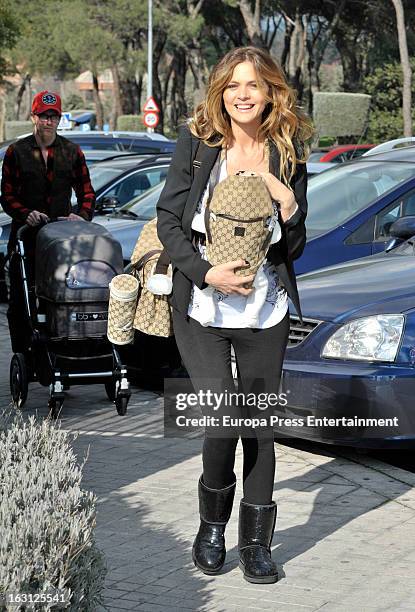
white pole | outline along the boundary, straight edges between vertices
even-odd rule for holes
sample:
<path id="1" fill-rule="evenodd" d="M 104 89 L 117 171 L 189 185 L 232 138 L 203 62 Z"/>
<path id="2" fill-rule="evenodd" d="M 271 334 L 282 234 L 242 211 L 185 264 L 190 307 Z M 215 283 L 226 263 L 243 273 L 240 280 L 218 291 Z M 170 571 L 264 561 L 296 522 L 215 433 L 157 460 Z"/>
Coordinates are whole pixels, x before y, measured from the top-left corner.
<path id="1" fill-rule="evenodd" d="M 152 83 L 153 61 L 153 33 L 152 12 L 153 4 L 152 0 L 148 0 L 148 57 L 147 80 L 147 100 L 153 95 L 152 89 L 153 89 Z M 153 128 L 147 128 L 147 132 L 150 133 L 154 132 Z"/>

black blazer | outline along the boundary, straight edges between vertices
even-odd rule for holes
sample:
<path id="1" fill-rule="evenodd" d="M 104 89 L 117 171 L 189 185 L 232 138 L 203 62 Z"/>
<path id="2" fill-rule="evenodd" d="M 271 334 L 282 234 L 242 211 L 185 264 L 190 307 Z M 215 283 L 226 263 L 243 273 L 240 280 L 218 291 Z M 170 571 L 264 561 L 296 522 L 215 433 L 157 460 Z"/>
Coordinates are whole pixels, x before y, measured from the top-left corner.
<path id="1" fill-rule="evenodd" d="M 192 283 L 201 289 L 207 286 L 204 280 L 207 271 L 213 266 L 202 258 L 192 243 L 192 233 L 191 226 L 196 207 L 206 187 L 211 171 L 222 147 L 209 147 L 191 134 L 187 126 L 181 129 L 166 182 L 157 205 L 157 228 L 159 237 L 172 261 L 173 267 L 173 292 L 170 302 L 174 308 L 186 316 L 190 299 Z M 285 224 L 280 217 L 282 233 L 281 240 L 270 247 L 267 257 L 276 267 L 281 281 L 293 303 L 300 318 L 302 318 L 294 270 L 292 262 L 302 254 L 306 240 L 305 220 L 307 212 L 306 192 L 307 188 L 306 164 L 297 164 L 296 172 L 291 182 L 298 206 L 296 213 Z M 279 153 L 277 148 L 270 140 L 270 171 L 279 178 Z M 193 166 L 197 149 L 197 163 Z"/>

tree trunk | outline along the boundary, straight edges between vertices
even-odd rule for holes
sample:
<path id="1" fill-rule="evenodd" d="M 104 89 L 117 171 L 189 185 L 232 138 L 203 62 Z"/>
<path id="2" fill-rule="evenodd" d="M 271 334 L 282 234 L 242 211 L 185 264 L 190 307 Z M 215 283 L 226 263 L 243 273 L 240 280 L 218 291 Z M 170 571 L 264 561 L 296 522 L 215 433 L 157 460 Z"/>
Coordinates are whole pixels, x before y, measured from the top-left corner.
<path id="1" fill-rule="evenodd" d="M 123 114 L 136 114 L 140 112 L 140 103 L 138 91 L 138 85 L 136 79 L 132 77 L 128 78 L 122 78 L 120 81 L 120 87 L 121 95 L 123 102 Z"/>
<path id="2" fill-rule="evenodd" d="M 293 34 L 294 29 L 294 25 L 288 16 L 284 15 L 285 26 L 284 43 L 283 49 L 281 55 L 280 63 L 287 75 L 288 73 L 288 65 L 289 55 L 291 44 L 291 38 Z"/>
<path id="3" fill-rule="evenodd" d="M 28 75 L 27 82 L 27 110 L 25 118 L 26 121 L 30 120 L 31 113 L 32 99 L 31 79 L 31 75 Z"/>
<path id="4" fill-rule="evenodd" d="M 113 81 L 113 102 L 110 120 L 110 130 L 116 130 L 117 122 L 118 117 L 123 114 L 122 102 L 120 88 L 120 79 L 118 66 L 115 62 L 111 69 Z"/>
<path id="5" fill-rule="evenodd" d="M 153 96 L 160 110 L 159 115 L 159 123 L 156 129 L 157 132 L 163 134 L 164 128 L 164 119 L 163 96 L 161 82 L 159 76 L 159 65 L 167 38 L 167 33 L 157 30 L 154 37 L 153 56 Z"/>
<path id="6" fill-rule="evenodd" d="M 261 22 L 261 0 L 255 0 L 255 8 L 253 13 L 250 2 L 249 0 L 239 0 L 239 8 L 246 26 L 248 36 L 251 45 L 264 48 L 267 48 L 265 43 L 262 37 L 260 24 Z"/>
<path id="7" fill-rule="evenodd" d="M 96 70 L 92 70 L 93 94 L 93 98 L 95 109 L 98 130 L 103 130 L 104 116 L 103 107 L 101 99 L 99 95 L 99 89 L 98 76 Z"/>
<path id="8" fill-rule="evenodd" d="M 361 62 L 360 51 L 355 37 L 349 40 L 346 31 L 336 30 L 336 45 L 340 53 L 343 72 L 343 90 L 346 92 L 359 92 L 361 87 L 361 72 L 359 67 Z"/>
<path id="9" fill-rule="evenodd" d="M 172 106 L 171 119 L 171 126 L 173 129 L 177 129 L 179 122 L 187 117 L 187 106 L 185 96 L 185 84 L 187 65 L 185 51 L 184 49 L 180 49 L 175 52 L 173 63 L 174 77 L 174 82 L 172 90 L 172 95 L 171 102 Z"/>
<path id="10" fill-rule="evenodd" d="M 298 90 L 299 99 L 302 95 L 303 85 L 303 67 L 305 55 L 305 51 L 306 31 L 304 27 L 302 16 L 297 6 L 294 23 L 294 29 L 290 41 L 289 62 L 288 75 L 293 87 Z"/>
<path id="11" fill-rule="evenodd" d="M 5 99 L 4 91 L 1 91 L 0 94 L 0 141 L 2 141 L 6 140 L 5 129 L 6 104 Z"/>
<path id="12" fill-rule="evenodd" d="M 403 108 L 402 106 L 404 128 L 403 132 L 405 137 L 412 136 L 411 98 L 411 79 L 412 81 L 411 67 L 409 61 L 405 22 L 403 5 L 401 0 L 392 0 L 396 13 L 397 29 L 398 35 L 400 56 L 403 74 L 403 92 L 402 96 L 403 100 Z"/>
<path id="13" fill-rule="evenodd" d="M 15 105 L 15 120 L 20 121 L 21 106 L 24 94 L 29 80 L 30 82 L 30 74 L 26 73 L 22 79 L 22 81 L 17 92 L 16 100 Z"/>

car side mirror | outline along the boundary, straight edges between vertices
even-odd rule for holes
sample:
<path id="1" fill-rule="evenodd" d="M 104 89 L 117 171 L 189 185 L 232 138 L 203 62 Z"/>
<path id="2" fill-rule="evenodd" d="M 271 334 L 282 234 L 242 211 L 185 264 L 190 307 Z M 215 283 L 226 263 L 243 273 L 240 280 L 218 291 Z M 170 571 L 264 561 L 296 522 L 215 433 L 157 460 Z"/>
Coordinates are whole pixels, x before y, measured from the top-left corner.
<path id="1" fill-rule="evenodd" d="M 120 202 L 117 197 L 112 196 L 108 196 L 100 199 L 96 202 L 95 212 L 104 213 L 110 213 L 120 206 Z"/>
<path id="2" fill-rule="evenodd" d="M 398 218 L 390 227 L 389 232 L 393 239 L 387 244 L 385 251 L 388 252 L 406 240 L 414 236 L 415 236 L 415 216 L 412 215 Z"/>

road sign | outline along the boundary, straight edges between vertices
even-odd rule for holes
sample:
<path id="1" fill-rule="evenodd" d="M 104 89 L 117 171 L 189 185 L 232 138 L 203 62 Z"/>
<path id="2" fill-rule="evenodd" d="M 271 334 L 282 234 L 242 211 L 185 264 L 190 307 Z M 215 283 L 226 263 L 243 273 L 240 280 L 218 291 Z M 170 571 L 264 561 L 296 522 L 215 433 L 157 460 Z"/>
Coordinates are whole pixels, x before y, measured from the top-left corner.
<path id="1" fill-rule="evenodd" d="M 143 111 L 144 113 L 151 112 L 155 112 L 159 114 L 160 110 L 155 101 L 153 97 L 152 96 L 147 99 L 147 100 L 144 106 Z"/>
<path id="2" fill-rule="evenodd" d="M 59 121 L 58 129 L 63 130 L 71 129 L 72 127 L 71 121 L 72 117 L 70 112 L 66 112 L 61 115 L 60 123 Z"/>
<path id="3" fill-rule="evenodd" d="M 154 128 L 158 125 L 159 121 L 159 116 L 157 112 L 151 111 L 153 112 L 146 112 L 144 115 L 143 121 L 145 126 L 149 128 Z"/>

